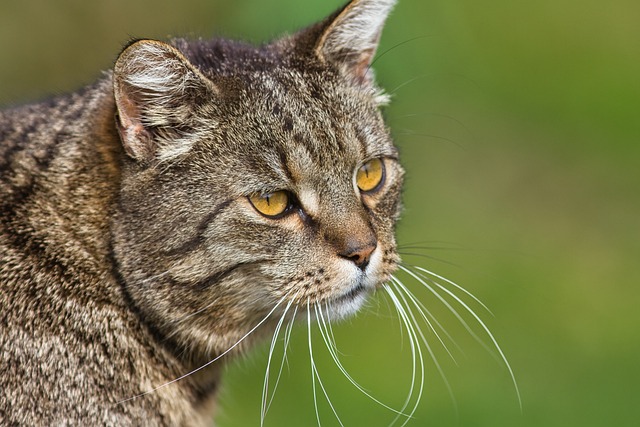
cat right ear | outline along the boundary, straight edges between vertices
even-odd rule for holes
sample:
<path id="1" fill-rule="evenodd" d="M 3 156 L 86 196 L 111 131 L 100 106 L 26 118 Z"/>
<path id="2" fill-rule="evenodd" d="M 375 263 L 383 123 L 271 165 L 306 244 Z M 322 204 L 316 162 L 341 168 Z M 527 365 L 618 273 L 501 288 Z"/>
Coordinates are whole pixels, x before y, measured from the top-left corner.
<path id="1" fill-rule="evenodd" d="M 320 36 L 317 40 L 314 50 L 315 54 L 320 60 L 336 64 L 361 84 L 371 83 L 373 79 L 370 67 L 379 42 L 380 37 L 385 21 L 397 0 L 351 0 L 348 4 L 323 23 L 325 25 Z"/>
<path id="2" fill-rule="evenodd" d="M 194 114 L 199 105 L 216 94 L 217 90 L 213 83 L 208 79 L 175 48 L 165 43 L 152 40 L 140 40 L 134 42 L 124 49 L 115 63 L 113 78 L 115 100 L 117 109 L 116 123 L 124 149 L 129 156 L 140 162 L 147 163 L 155 159 L 162 161 L 174 158 L 189 151 L 191 143 L 186 136 L 194 118 Z"/>

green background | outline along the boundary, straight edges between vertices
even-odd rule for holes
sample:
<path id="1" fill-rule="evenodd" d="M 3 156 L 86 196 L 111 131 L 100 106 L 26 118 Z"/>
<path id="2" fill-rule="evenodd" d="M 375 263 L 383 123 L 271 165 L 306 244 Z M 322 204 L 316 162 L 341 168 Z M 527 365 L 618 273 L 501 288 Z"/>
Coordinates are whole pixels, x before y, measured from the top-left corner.
<path id="1" fill-rule="evenodd" d="M 434 351 L 453 390 L 455 405 L 433 363 L 426 363 L 426 387 L 411 426 L 636 426 L 640 417 L 639 323 L 640 205 L 640 3 L 636 0 L 595 1 L 545 0 L 528 2 L 511 0 L 403 0 L 389 19 L 375 66 L 379 82 L 394 96 L 386 113 L 407 170 L 404 216 L 398 230 L 407 263 L 425 266 L 465 286 L 491 308 L 494 317 L 465 297 L 494 333 L 512 365 L 522 396 L 522 413 L 507 369 L 466 332 L 444 306 L 410 280 L 405 281 L 439 318 L 459 347 L 451 346 L 457 366 L 431 336 Z M 341 1 L 248 0 L 128 1 L 115 0 L 99 2 L 26 0 L 0 3 L 0 105 L 20 103 L 76 88 L 97 78 L 100 70 L 109 68 L 123 43 L 131 37 L 165 38 L 169 35 L 227 35 L 260 41 L 304 26 L 330 13 Z M 385 298 L 379 295 L 361 315 L 336 327 L 335 333 L 344 363 L 353 376 L 379 399 L 399 409 L 410 384 L 410 346 Z M 294 330 L 287 367 L 266 420 L 266 426 L 316 426 L 305 327 Z M 216 422 L 222 427 L 259 425 L 260 399 L 266 361 L 265 345 L 232 365 L 226 375 Z M 333 365 L 319 336 L 314 334 L 314 354 L 323 381 L 345 426 L 386 426 L 394 415 L 352 388 Z M 319 390 L 319 413 L 324 426 L 338 425 Z M 492 343 L 468 314 L 466 318 L 487 346 Z"/>

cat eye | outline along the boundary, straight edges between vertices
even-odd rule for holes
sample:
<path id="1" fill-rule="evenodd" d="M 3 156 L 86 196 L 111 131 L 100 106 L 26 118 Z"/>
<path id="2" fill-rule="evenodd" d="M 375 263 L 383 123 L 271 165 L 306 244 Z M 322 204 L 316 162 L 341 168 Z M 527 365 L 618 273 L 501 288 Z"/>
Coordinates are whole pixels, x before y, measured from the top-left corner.
<path id="1" fill-rule="evenodd" d="M 287 212 L 292 207 L 292 199 L 289 192 L 285 191 L 276 191 L 271 193 L 261 194 L 257 193 L 249 196 L 249 200 L 254 208 L 261 214 L 270 218 L 276 218 Z"/>
<path id="2" fill-rule="evenodd" d="M 385 173 L 384 164 L 382 160 L 378 158 L 368 161 L 359 168 L 356 174 L 356 183 L 361 192 L 367 193 L 368 192 L 372 192 L 378 189 L 384 181 Z"/>

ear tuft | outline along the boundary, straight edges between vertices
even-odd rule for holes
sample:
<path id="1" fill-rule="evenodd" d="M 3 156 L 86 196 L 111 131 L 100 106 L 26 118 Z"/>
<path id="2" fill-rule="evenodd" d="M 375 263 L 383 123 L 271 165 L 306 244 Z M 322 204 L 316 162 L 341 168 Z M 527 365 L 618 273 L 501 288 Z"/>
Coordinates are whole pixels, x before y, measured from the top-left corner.
<path id="1" fill-rule="evenodd" d="M 341 66 L 360 83 L 371 83 L 372 78 L 369 72 L 370 65 L 378 46 L 380 37 L 385 21 L 397 0 L 353 0 L 343 8 L 326 28 L 317 42 L 315 49 L 315 53 L 321 60 L 336 63 Z"/>
<path id="2" fill-rule="evenodd" d="M 123 145 L 128 155 L 139 161 L 148 161 L 154 158 L 166 158 L 188 151 L 190 145 L 182 138 L 178 138 L 178 134 L 184 133 L 193 119 L 193 114 L 198 105 L 216 93 L 216 87 L 175 48 L 165 43 L 152 40 L 139 40 L 126 47 L 116 61 L 113 80 L 114 92 L 118 115 L 117 124 Z"/>

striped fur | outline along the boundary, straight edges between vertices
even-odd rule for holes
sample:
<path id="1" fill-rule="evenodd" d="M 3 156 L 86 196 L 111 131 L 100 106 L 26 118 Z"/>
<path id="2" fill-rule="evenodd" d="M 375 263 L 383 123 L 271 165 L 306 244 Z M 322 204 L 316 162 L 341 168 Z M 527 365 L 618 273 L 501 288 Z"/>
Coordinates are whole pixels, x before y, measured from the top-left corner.
<path id="1" fill-rule="evenodd" d="M 383 98 L 368 74 L 363 80 L 363 63 L 368 68 L 382 24 L 393 2 L 386 0 L 355 0 L 333 16 L 301 32 L 258 47 L 224 39 L 192 41 L 177 39 L 167 43 L 139 39 L 125 48 L 114 67 L 102 80 L 73 94 L 0 112 L 0 424 L 208 425 L 222 364 L 216 363 L 169 386 L 138 396 L 205 364 L 227 350 L 286 299 L 304 310 L 308 302 L 335 301 L 334 319 L 351 314 L 397 268 L 394 229 L 399 213 L 403 171 L 378 107 Z M 285 189 L 296 197 L 296 208 L 280 219 L 265 218 L 252 207 L 247 196 Z M 387 180 L 376 194 L 359 194 L 354 174 L 365 161 L 383 157 Z M 340 254 L 374 235 L 377 246 L 368 265 L 362 269 Z M 346 42 L 360 60 L 343 56 Z M 234 351 L 243 351 L 253 339 L 244 341 Z M 276 326 L 269 319 L 262 333 Z"/>

